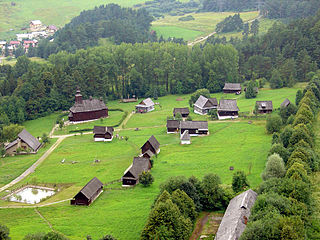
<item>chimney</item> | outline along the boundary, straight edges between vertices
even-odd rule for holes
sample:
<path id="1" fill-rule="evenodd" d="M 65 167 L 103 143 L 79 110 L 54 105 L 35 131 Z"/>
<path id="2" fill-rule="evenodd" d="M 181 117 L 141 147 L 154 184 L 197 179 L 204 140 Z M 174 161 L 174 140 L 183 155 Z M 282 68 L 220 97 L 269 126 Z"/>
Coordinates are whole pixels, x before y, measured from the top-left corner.
<path id="1" fill-rule="evenodd" d="M 83 102 L 82 96 L 80 90 L 78 89 L 75 96 L 75 103 L 82 104 Z"/>

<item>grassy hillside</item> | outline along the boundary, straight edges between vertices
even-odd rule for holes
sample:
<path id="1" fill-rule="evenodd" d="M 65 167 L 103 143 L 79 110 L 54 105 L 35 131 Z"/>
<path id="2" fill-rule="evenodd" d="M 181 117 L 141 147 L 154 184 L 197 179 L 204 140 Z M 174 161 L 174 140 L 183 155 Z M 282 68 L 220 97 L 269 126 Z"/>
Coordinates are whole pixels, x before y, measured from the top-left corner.
<path id="1" fill-rule="evenodd" d="M 50 1 L 36 0 L 2 0 L 0 3 L 0 39 L 4 39 L 10 37 L 15 36 L 15 33 L 22 33 L 21 28 L 28 27 L 30 21 L 40 19 L 44 24 L 48 25 L 53 24 L 62 27 L 81 12 L 86 9 L 90 9 L 103 4 L 116 3 L 122 6 L 131 7 L 136 4 L 144 2 L 144 0 L 132 0 L 128 1 L 124 0 L 92 0 L 88 1 L 84 0 L 67 0 L 69 1 L 61 0 Z M 15 5 L 10 4 L 15 2 Z"/>

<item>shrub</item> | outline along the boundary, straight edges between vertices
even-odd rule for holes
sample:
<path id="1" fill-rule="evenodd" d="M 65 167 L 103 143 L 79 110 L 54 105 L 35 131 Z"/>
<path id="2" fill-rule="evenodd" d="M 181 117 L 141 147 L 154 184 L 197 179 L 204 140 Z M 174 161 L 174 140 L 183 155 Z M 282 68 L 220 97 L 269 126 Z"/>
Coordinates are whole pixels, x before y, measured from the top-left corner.
<path id="1" fill-rule="evenodd" d="M 285 164 L 287 162 L 290 155 L 289 151 L 284 147 L 283 146 L 282 144 L 273 144 L 270 150 L 269 151 L 268 157 L 269 156 L 270 156 L 274 154 L 278 154 L 283 160 Z"/>
<path id="2" fill-rule="evenodd" d="M 302 164 L 295 162 L 287 171 L 286 176 L 287 178 L 291 178 L 297 180 L 301 180 L 305 182 L 309 182 L 307 174 L 307 172 Z"/>
<path id="3" fill-rule="evenodd" d="M 180 114 L 179 112 L 175 114 L 175 120 L 182 121 L 182 117 L 181 112 Z"/>
<path id="4" fill-rule="evenodd" d="M 223 202 L 224 192 L 221 186 L 220 187 L 221 181 L 218 175 L 214 174 L 207 174 L 209 175 L 205 175 L 201 183 L 201 198 L 200 200 L 204 209 L 209 210 L 215 210 L 222 209 L 225 207 L 225 203 Z"/>
<path id="5" fill-rule="evenodd" d="M 199 89 L 191 95 L 189 102 L 190 106 L 193 107 L 193 105 L 197 100 L 200 96 L 201 95 L 208 98 L 210 97 L 210 93 L 208 89 Z"/>
<path id="6" fill-rule="evenodd" d="M 293 131 L 294 131 L 292 127 L 288 125 L 288 126 L 285 127 L 281 133 L 280 136 L 281 141 L 284 147 L 287 148 L 289 146 L 291 135 L 292 137 Z"/>
<path id="7" fill-rule="evenodd" d="M 270 133 L 279 132 L 281 128 L 282 124 L 282 120 L 280 116 L 276 114 L 272 114 L 267 117 L 266 128 L 268 133 Z"/>
<path id="8" fill-rule="evenodd" d="M 262 178 L 264 181 L 271 178 L 280 178 L 284 177 L 286 172 L 283 160 L 278 154 L 271 154 L 273 155 L 269 156 L 266 164 L 266 167 L 263 173 L 262 174 Z"/>
<path id="9" fill-rule="evenodd" d="M 115 238 L 111 235 L 107 235 L 103 236 L 100 240 L 116 240 L 116 238 Z"/>
<path id="10" fill-rule="evenodd" d="M 274 132 L 272 136 L 272 144 L 280 144 L 281 142 L 280 134 L 278 132 Z"/>
<path id="11" fill-rule="evenodd" d="M 0 225 L 0 239 L 3 240 L 10 240 L 11 238 L 9 236 L 9 229 L 4 225 Z"/>
<path id="12" fill-rule="evenodd" d="M 212 109 L 209 111 L 209 115 L 212 120 L 214 119 L 218 119 L 217 109 Z"/>
<path id="13" fill-rule="evenodd" d="M 149 171 L 147 172 L 142 172 L 142 173 L 139 177 L 139 183 L 141 183 L 144 187 L 148 187 L 149 186 L 153 183 L 154 179 L 150 172 Z"/>
<path id="14" fill-rule="evenodd" d="M 237 171 L 237 172 L 233 174 L 232 184 L 232 188 L 235 193 L 241 192 L 242 191 L 246 189 L 246 188 L 250 186 L 246 176 L 244 172 L 242 171 Z"/>

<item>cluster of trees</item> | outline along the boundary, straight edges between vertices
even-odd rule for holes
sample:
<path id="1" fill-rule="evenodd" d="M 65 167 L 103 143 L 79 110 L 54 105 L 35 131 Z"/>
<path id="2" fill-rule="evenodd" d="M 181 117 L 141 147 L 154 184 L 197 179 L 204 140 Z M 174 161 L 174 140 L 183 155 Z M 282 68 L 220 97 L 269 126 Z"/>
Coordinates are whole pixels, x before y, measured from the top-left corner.
<path id="1" fill-rule="evenodd" d="M 253 10 L 257 9 L 258 5 L 256 0 L 204 0 L 203 3 L 201 11 L 211 12 L 226 12 L 230 11 L 239 12 L 249 10 Z"/>
<path id="2" fill-rule="evenodd" d="M 239 32 L 243 30 L 244 28 L 244 24 L 242 19 L 241 18 L 239 13 L 232 16 L 229 16 L 222 21 L 217 24 L 216 27 L 216 32 L 220 33 L 235 32 L 233 31 Z"/>
<path id="3" fill-rule="evenodd" d="M 53 232 L 43 233 L 39 232 L 41 233 L 30 234 L 26 235 L 23 240 L 67 240 L 69 239 L 59 233 Z M 1 225 L 0 223 L 0 239 L 3 240 L 9 240 L 11 239 L 9 235 L 9 230 L 5 225 Z M 99 239 L 100 240 L 117 240 L 111 235 L 106 235 Z M 93 240 L 93 239 L 89 234 L 86 238 L 86 240 Z"/>
<path id="4" fill-rule="evenodd" d="M 268 119 L 268 122 L 275 122 L 273 130 L 272 146 L 269 152 L 269 156 L 262 177 L 264 181 L 260 186 L 258 191 L 259 195 L 255 204 L 251 212 L 249 223 L 245 231 L 241 237 L 241 240 L 258 239 L 316 239 L 320 238 L 320 224 L 314 216 L 315 208 L 311 185 L 308 175 L 315 171 L 319 171 L 320 163 L 319 157 L 314 149 L 315 143 L 314 125 L 320 104 L 320 72 L 317 72 L 304 90 L 297 93 L 296 106 L 292 102 L 287 109 L 282 108 L 279 115 Z M 274 127 L 277 125 L 281 126 L 278 128 Z"/>
<path id="5" fill-rule="evenodd" d="M 180 239 L 182 240 L 189 239 L 193 229 L 197 214 L 201 211 L 225 210 L 230 200 L 235 194 L 245 190 L 249 187 L 249 184 L 244 173 L 239 171 L 234 174 L 232 188 L 226 186 L 222 186 L 220 178 L 215 174 L 208 174 L 203 177 L 202 182 L 193 176 L 188 179 L 182 176 L 178 177 L 173 177 L 169 179 L 160 186 L 160 193 L 156 199 L 152 207 L 146 224 L 141 235 L 141 239 Z"/>
<path id="6" fill-rule="evenodd" d="M 98 45 L 99 38 L 108 38 L 115 43 L 119 44 L 123 42 L 130 43 L 154 41 L 157 41 L 157 37 L 155 32 L 150 30 L 151 22 L 153 21 L 153 17 L 149 15 L 149 13 L 143 9 L 134 10 L 130 8 L 122 8 L 116 4 L 109 4 L 107 5 L 102 5 L 91 10 L 86 10 L 80 13 L 80 15 L 72 19 L 70 23 L 66 24 L 63 28 L 59 30 L 54 34 L 52 43 L 49 38 L 40 41 L 35 53 L 38 57 L 46 58 L 51 54 L 64 50 L 70 52 L 74 52 L 78 49 L 84 49 L 88 47 Z"/>

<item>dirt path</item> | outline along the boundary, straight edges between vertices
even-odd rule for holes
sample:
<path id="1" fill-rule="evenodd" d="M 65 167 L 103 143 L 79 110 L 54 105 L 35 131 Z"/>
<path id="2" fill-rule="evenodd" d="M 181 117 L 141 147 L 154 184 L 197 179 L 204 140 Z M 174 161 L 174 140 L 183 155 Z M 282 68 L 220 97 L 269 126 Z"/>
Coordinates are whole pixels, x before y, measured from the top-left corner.
<path id="1" fill-rule="evenodd" d="M 215 31 L 203 37 L 201 37 L 197 39 L 196 39 L 193 41 L 188 43 L 188 46 L 193 46 L 198 43 L 200 43 L 206 40 L 213 35 L 217 33 Z M 251 20 L 244 22 L 244 24 L 247 23 L 252 23 L 252 22 L 261 18 L 262 18 L 262 14 L 261 16 L 259 12 L 259 14 L 258 17 L 255 18 Z"/>
<path id="2" fill-rule="evenodd" d="M 34 209 L 35 211 L 40 217 L 42 219 L 45 221 L 52 231 L 54 231 L 52 224 L 41 214 L 37 208 Z"/>
<path id="3" fill-rule="evenodd" d="M 1 192 L 12 186 L 16 184 L 22 180 L 30 174 L 35 171 L 36 168 L 51 154 L 66 137 L 61 137 L 46 151 L 35 163 L 19 176 L 8 184 L 0 188 L 0 192 Z"/>
<path id="4" fill-rule="evenodd" d="M 197 240 L 200 236 L 202 232 L 204 226 L 207 222 L 209 218 L 209 214 L 207 211 L 204 216 L 198 221 L 197 222 L 193 232 L 190 238 L 190 240 Z"/>

